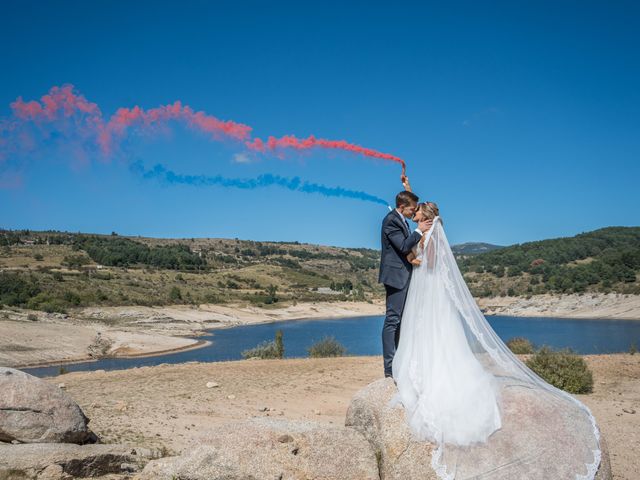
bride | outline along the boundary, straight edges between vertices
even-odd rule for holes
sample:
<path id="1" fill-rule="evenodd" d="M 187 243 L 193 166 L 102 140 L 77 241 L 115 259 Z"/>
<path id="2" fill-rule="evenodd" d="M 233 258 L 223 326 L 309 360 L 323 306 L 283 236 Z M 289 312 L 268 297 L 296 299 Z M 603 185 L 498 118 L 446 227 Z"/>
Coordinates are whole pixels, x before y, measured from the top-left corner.
<path id="1" fill-rule="evenodd" d="M 548 384 L 529 369 L 514 355 L 495 333 L 476 304 L 460 272 L 448 242 L 438 207 L 434 202 L 418 204 L 414 221 L 433 220 L 433 225 L 407 258 L 414 266 L 402 318 L 400 337 L 392 368 L 398 392 L 392 400 L 392 405 L 402 404 L 409 427 L 417 439 L 432 442 L 435 446 L 430 463 L 441 479 L 594 479 L 600 462 L 599 432 L 589 409 L 572 396 Z M 404 187 L 410 190 L 408 179 Z"/>

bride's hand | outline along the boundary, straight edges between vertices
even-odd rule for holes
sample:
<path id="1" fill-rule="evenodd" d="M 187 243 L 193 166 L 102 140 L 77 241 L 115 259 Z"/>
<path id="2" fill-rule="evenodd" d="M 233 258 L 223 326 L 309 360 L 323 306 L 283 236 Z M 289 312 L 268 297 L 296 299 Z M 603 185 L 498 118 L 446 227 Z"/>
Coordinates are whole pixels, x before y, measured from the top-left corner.
<path id="1" fill-rule="evenodd" d="M 428 231 L 431 227 L 433 223 L 433 220 L 431 219 L 426 219 L 428 220 L 424 220 L 418 223 L 418 228 L 424 233 Z"/>

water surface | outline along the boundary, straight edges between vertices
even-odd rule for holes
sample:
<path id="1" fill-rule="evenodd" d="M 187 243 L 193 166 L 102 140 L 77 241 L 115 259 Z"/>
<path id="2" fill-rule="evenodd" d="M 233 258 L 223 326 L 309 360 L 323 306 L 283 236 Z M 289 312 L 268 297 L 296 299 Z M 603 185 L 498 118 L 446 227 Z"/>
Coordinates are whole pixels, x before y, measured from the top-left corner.
<path id="1" fill-rule="evenodd" d="M 209 346 L 192 350 L 149 357 L 127 358 L 105 358 L 97 361 L 65 365 L 65 371 L 110 370 L 157 365 L 163 363 L 180 363 L 192 361 L 206 362 L 236 360 L 241 359 L 241 352 L 267 340 L 273 340 L 276 330 L 283 330 L 285 357 L 306 357 L 309 346 L 326 336 L 333 336 L 348 349 L 348 355 L 381 355 L 381 332 L 384 316 L 367 316 L 336 319 L 295 320 L 211 330 L 207 335 L 197 338 L 213 342 Z M 504 342 L 514 337 L 526 337 L 536 345 L 548 345 L 554 348 L 569 348 L 583 354 L 627 352 L 632 342 L 640 349 L 640 320 L 578 319 L 496 316 L 490 316 L 486 318 Z M 24 369 L 35 376 L 50 376 L 59 374 L 60 366 Z"/>

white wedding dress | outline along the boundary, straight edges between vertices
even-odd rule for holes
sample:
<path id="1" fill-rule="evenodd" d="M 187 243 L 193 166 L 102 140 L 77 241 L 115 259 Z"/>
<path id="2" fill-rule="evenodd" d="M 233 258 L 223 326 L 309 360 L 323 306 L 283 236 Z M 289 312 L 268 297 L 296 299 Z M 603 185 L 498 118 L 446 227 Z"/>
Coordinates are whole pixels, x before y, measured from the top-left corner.
<path id="1" fill-rule="evenodd" d="M 408 424 L 416 438 L 434 443 L 431 465 L 441 479 L 593 479 L 600 463 L 599 433 L 593 417 L 587 407 L 568 394 L 548 384 L 525 366 L 496 335 L 477 306 L 463 279 L 447 240 L 440 217 L 436 217 L 430 231 L 426 233 L 424 248 L 417 246 L 415 252 L 422 265 L 414 267 L 402 318 L 399 345 L 393 361 L 393 376 L 399 391 L 390 404 L 403 406 Z"/>

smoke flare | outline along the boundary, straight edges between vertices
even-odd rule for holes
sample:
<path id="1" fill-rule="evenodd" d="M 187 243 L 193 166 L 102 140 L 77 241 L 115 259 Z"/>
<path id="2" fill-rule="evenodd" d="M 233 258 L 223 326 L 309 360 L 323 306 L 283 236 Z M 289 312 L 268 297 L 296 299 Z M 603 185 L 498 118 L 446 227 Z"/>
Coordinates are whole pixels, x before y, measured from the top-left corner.
<path id="1" fill-rule="evenodd" d="M 314 148 L 335 149 L 342 150 L 359 154 L 373 158 L 387 160 L 398 163 L 402 166 L 402 173 L 405 174 L 406 170 L 406 164 L 402 159 L 396 156 L 376 151 L 372 149 L 349 143 L 343 140 L 330 140 L 318 138 L 312 135 L 304 139 L 299 139 L 292 135 L 287 135 L 280 138 L 270 136 L 265 143 L 259 138 L 246 142 L 247 147 L 254 151 L 264 152 L 268 150 L 273 151 L 280 149 L 286 149 L 305 150 Z"/>
<path id="2" fill-rule="evenodd" d="M 106 121 L 97 104 L 89 101 L 75 90 L 73 85 L 67 84 L 62 86 L 55 86 L 38 101 L 24 101 L 21 96 L 11 103 L 13 119 L 0 119 L 0 161 L 9 155 L 22 150 L 19 139 L 20 129 L 28 125 L 36 125 L 42 134 L 42 127 L 47 126 L 54 130 L 58 127 L 66 133 L 80 138 L 85 145 L 89 139 L 96 145 L 107 159 L 116 152 L 120 143 L 133 128 L 152 133 L 156 128 L 167 127 L 171 121 L 179 121 L 191 129 L 207 134 L 212 140 L 219 141 L 225 139 L 241 142 L 248 150 L 262 153 L 280 150 L 306 150 L 314 148 L 340 150 L 371 158 L 394 162 L 400 164 L 404 175 L 406 163 L 399 157 L 345 141 L 317 138 L 312 135 L 301 140 L 290 134 L 279 138 L 271 136 L 265 141 L 259 138 L 252 138 L 252 127 L 232 121 L 224 121 L 202 111 L 194 111 L 189 105 L 184 105 L 179 101 L 147 110 L 137 106 L 131 108 L 121 107 Z"/>
<path id="3" fill-rule="evenodd" d="M 314 193 L 329 197 L 351 198 L 383 205 L 388 205 L 385 200 L 365 192 L 346 189 L 339 187 L 330 187 L 320 184 L 303 181 L 298 177 L 283 177 L 278 175 L 268 174 L 261 175 L 255 178 L 230 178 L 219 175 L 212 176 L 202 175 L 185 175 L 175 173 L 159 163 L 149 170 L 145 170 L 142 161 L 136 161 L 129 166 L 131 171 L 145 179 L 158 179 L 169 184 L 183 184 L 201 187 L 212 186 L 217 186 L 253 190 L 253 189 L 277 186 L 293 191 L 308 193 Z"/>

